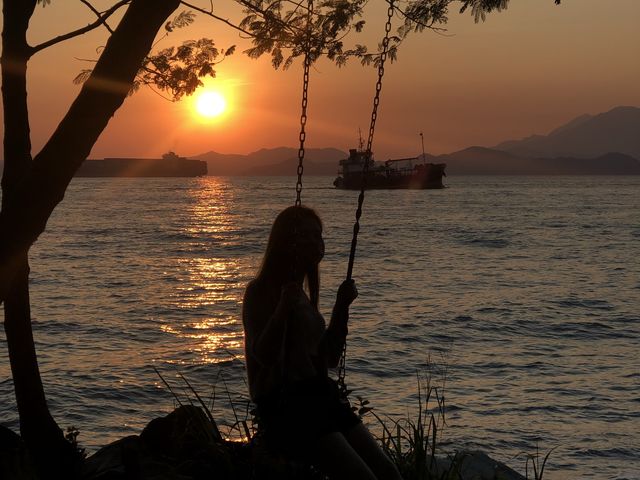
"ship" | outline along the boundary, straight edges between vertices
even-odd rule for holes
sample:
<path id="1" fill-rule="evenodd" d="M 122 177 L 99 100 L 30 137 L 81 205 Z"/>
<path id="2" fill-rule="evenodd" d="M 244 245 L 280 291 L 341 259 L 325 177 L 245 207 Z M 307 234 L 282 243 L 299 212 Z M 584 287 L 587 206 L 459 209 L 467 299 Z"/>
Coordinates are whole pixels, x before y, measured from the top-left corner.
<path id="1" fill-rule="evenodd" d="M 204 161 L 188 159 L 177 155 L 173 152 L 168 152 L 160 158 L 121 158 L 87 159 L 75 174 L 76 177 L 195 177 L 207 175 L 207 163 Z"/>
<path id="2" fill-rule="evenodd" d="M 340 170 L 333 184 L 336 188 L 361 190 L 364 182 L 365 189 L 444 189 L 443 181 L 446 165 L 445 163 L 428 163 L 424 161 L 425 156 L 385 160 L 384 164 L 377 165 L 373 159 L 373 156 L 361 148 L 349 149 L 349 157 L 339 161 Z M 367 174 L 363 176 L 363 168 L 368 161 L 368 169 Z"/>

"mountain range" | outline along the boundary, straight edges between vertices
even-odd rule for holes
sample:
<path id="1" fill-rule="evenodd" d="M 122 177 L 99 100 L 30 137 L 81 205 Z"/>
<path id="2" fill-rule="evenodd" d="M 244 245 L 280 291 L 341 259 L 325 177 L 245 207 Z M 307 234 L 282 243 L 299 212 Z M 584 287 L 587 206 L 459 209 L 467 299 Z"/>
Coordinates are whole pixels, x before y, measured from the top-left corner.
<path id="1" fill-rule="evenodd" d="M 509 140 L 489 148 L 476 146 L 443 155 L 425 155 L 425 161 L 447 164 L 447 175 L 640 175 L 640 107 L 620 106 L 606 112 L 594 115 L 582 115 L 544 135 L 534 135 L 518 140 Z M 233 154 L 223 154 L 211 151 L 190 158 L 207 161 L 209 175 L 224 176 L 247 175 L 255 176 L 270 175 L 287 176 L 295 174 L 298 161 L 298 149 L 281 147 L 273 149 L 262 149 L 247 155 Z M 305 150 L 304 175 L 337 175 L 339 160 L 348 157 L 347 152 L 332 148 L 314 148 Z"/>
<path id="2" fill-rule="evenodd" d="M 612 152 L 616 152 L 640 159 L 640 108 L 632 107 L 617 107 L 609 111 L 595 115 L 582 115 L 552 131 L 547 136 L 535 135 L 519 140 L 503 142 L 491 148 L 515 154 L 522 157 L 533 158 L 567 157 L 580 158 L 594 158 Z"/>
<path id="3" fill-rule="evenodd" d="M 491 148 L 475 146 L 443 155 L 425 155 L 426 162 L 447 163 L 447 173 L 456 175 L 640 175 L 640 107 L 617 107 L 609 111 L 595 115 L 582 115 L 544 135 L 535 135 L 519 140 L 505 141 Z M 274 149 L 263 149 L 246 155 L 222 154 L 211 151 L 191 158 L 208 161 L 209 175 L 293 175 L 296 171 L 298 149 L 281 147 Z M 346 152 L 333 148 L 307 149 L 304 164 L 305 175 L 335 175 L 338 168 L 338 161 L 349 156 Z"/>
<path id="4" fill-rule="evenodd" d="M 283 147 L 271 149 L 262 149 L 247 155 L 231 154 L 223 154 L 212 151 L 189 158 L 207 161 L 209 175 L 224 176 L 244 175 L 259 176 L 263 175 L 286 176 L 295 174 L 298 161 L 298 149 Z M 319 149 L 309 149 L 305 150 L 304 169 L 304 175 L 334 175 L 338 170 L 338 162 L 347 156 L 346 152 L 333 148 L 321 148 Z"/>

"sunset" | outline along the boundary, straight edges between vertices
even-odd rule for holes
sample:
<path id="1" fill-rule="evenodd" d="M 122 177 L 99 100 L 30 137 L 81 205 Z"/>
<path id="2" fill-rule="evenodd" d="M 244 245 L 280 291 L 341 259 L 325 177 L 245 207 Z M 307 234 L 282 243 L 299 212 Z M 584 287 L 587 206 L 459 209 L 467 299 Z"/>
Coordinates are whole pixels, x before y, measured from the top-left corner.
<path id="1" fill-rule="evenodd" d="M 221 116 L 227 109 L 227 102 L 222 94 L 214 90 L 204 90 L 195 94 L 195 109 L 198 114 L 206 119 L 209 119 Z"/>
<path id="2" fill-rule="evenodd" d="M 3 0 L 1 68 L 3 139 L 0 227 L 0 293 L 5 327 L 0 334 L 0 480 L 182 480 L 186 479 L 307 480 L 523 480 L 640 479 L 639 350 L 640 336 L 640 2 L 633 0 L 416 0 L 297 2 L 284 0 Z"/>
<path id="3" fill-rule="evenodd" d="M 636 26 L 639 4 L 634 0 L 614 0 L 610 9 L 603 9 L 600 0 L 570 0 L 558 6 L 540 1 L 512 0 L 506 10 L 489 15 L 486 21 L 476 24 L 470 14 L 459 15 L 454 5 L 445 31 L 409 36 L 398 53 L 398 60 L 387 67 L 375 151 L 381 158 L 416 155 L 420 148 L 417 132 L 424 132 L 426 151 L 435 154 L 448 153 L 474 145 L 490 146 L 536 134 L 543 134 L 581 115 L 602 113 L 616 106 L 640 106 L 640 66 L 635 59 L 640 57 L 640 45 Z M 170 150 L 189 157 L 213 150 L 220 153 L 245 154 L 261 149 L 296 145 L 302 76 L 299 58 L 287 71 L 274 71 L 268 56 L 253 60 L 241 52 L 250 46 L 234 29 L 200 15 L 190 27 L 175 30 L 157 44 L 158 49 L 180 44 L 184 40 L 211 36 L 219 48 L 238 47 L 236 52 L 215 67 L 216 78 L 207 80 L 215 90 L 217 84 L 234 85 L 234 116 L 212 128 L 202 128 L 202 121 L 187 130 L 180 128 L 185 116 L 190 120 L 192 113 L 180 104 L 190 102 L 188 97 L 174 104 L 144 87 L 126 101 L 94 147 L 90 157 L 125 156 L 158 156 Z M 357 145 L 359 128 L 366 130 L 375 83 L 375 68 L 363 67 L 353 58 L 341 69 L 322 59 L 311 69 L 308 140 L 311 147 L 335 147 L 344 151 Z M 30 64 L 30 105 L 44 113 L 31 120 L 33 148 L 40 148 L 60 119 L 79 87 L 71 82 L 80 71 L 92 64 L 81 59 L 96 60 L 96 49 L 105 43 L 103 30 L 99 30 L 41 53 Z M 34 43 L 93 22 L 93 13 L 60 0 L 37 8 L 31 23 L 30 37 Z M 371 4 L 363 33 L 352 37 L 349 43 L 366 43 L 374 49 L 384 28 L 384 9 Z M 222 18 L 240 17 L 234 2 L 223 2 L 215 7 Z"/>
<path id="4" fill-rule="evenodd" d="M 223 114 L 227 107 L 227 102 L 219 92 L 213 91 L 205 91 L 198 94 L 196 98 L 196 111 L 205 118 L 217 117 Z"/>

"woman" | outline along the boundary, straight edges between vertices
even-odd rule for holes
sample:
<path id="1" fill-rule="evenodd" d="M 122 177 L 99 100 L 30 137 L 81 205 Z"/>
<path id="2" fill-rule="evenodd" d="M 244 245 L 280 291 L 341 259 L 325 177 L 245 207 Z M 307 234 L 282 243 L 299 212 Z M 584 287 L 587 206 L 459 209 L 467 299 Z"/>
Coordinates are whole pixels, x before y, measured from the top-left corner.
<path id="1" fill-rule="evenodd" d="M 304 458 L 320 468 L 330 479 L 369 480 L 389 480 L 400 479 L 399 473 L 352 410 L 347 400 L 342 398 L 336 383 L 328 375 L 328 369 L 337 366 L 346 338 L 349 307 L 358 294 L 353 280 L 344 281 L 339 290 L 328 328 L 318 310 L 319 282 L 318 266 L 324 254 L 321 220 L 313 210 L 303 206 L 293 206 L 282 211 L 274 222 L 261 268 L 255 279 L 246 288 L 243 307 L 247 372 L 251 397 L 257 407 L 258 424 L 268 442 L 274 442 L 282 449 L 292 455 Z M 304 290 L 305 281 L 308 293 Z"/>

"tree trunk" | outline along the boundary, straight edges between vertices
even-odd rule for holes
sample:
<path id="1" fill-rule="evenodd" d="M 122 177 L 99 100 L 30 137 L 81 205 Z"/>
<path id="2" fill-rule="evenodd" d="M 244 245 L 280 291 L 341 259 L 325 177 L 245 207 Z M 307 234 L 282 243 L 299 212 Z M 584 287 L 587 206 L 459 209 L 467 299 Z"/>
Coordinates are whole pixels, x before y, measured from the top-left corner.
<path id="1" fill-rule="evenodd" d="M 80 458 L 72 445 L 64 439 L 64 434 L 49 412 L 39 371 L 31 325 L 28 280 L 29 269 L 27 256 L 25 253 L 19 260 L 19 269 L 13 280 L 11 287 L 4 303 L 5 320 L 4 324 L 20 421 L 20 432 L 34 459 L 36 468 L 42 478 L 61 479 L 73 478 L 73 474 Z"/>
<path id="2" fill-rule="evenodd" d="M 5 0 L 3 5 L 4 25 L 2 35 L 2 90 L 5 128 L 4 133 L 5 168 L 2 180 L 2 209 L 0 213 L 0 302 L 4 302 L 5 329 L 23 439 L 34 456 L 43 478 L 71 478 L 73 465 L 77 456 L 49 412 L 39 371 L 31 325 L 28 282 L 28 250 L 42 232 L 52 211 L 61 200 L 76 170 L 85 159 L 110 119 L 123 102 L 144 59 L 151 49 L 154 38 L 168 17 L 179 6 L 179 0 L 133 0 L 107 44 L 89 79 L 45 147 L 32 162 L 26 88 L 27 63 L 33 51 L 26 42 L 28 23 L 36 4 L 35 0 Z"/>
<path id="3" fill-rule="evenodd" d="M 39 154 L 34 158 L 33 167 L 16 190 L 14 200 L 4 205 L 0 215 L 0 301 L 4 300 L 12 278 L 18 268 L 16 260 L 22 252 L 27 251 L 45 229 L 46 223 L 53 210 L 64 197 L 64 193 L 76 170 L 85 159 L 110 119 L 123 102 L 144 59 L 151 49 L 154 38 L 169 16 L 179 5 L 179 0 L 133 0 L 100 57 L 91 76 L 50 139 Z M 5 26 L 9 20 L 5 17 Z"/>
<path id="4" fill-rule="evenodd" d="M 63 433 L 49 413 L 38 366 L 31 326 L 28 281 L 29 268 L 26 250 L 15 256 L 16 274 L 10 284 L 4 304 L 5 328 L 20 422 L 21 433 L 27 444 L 44 443 L 54 446 L 66 444 Z M 23 2 L 8 0 L 3 5 L 5 24 L 2 34 L 3 52 L 0 61 L 2 68 L 2 90 L 5 125 L 4 154 L 5 164 L 2 182 L 3 207 L 16 201 L 15 194 L 18 186 L 28 173 L 32 164 L 26 81 L 27 65 L 30 55 L 26 37 L 29 19 L 35 6 L 35 1 Z M 38 449 L 34 449 L 34 455 L 38 456 Z"/>

